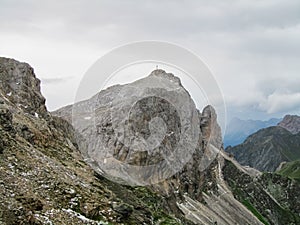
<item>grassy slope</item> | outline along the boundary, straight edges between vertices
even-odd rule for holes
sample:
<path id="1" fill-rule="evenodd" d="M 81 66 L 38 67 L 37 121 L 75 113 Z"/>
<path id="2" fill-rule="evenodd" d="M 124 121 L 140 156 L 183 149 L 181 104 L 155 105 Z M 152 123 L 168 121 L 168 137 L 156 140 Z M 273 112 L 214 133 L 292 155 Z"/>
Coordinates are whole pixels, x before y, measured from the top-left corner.
<path id="1" fill-rule="evenodd" d="M 287 177 L 300 181 L 300 160 L 296 160 L 296 161 L 289 162 L 283 165 L 283 167 L 277 172 L 280 174 Z"/>

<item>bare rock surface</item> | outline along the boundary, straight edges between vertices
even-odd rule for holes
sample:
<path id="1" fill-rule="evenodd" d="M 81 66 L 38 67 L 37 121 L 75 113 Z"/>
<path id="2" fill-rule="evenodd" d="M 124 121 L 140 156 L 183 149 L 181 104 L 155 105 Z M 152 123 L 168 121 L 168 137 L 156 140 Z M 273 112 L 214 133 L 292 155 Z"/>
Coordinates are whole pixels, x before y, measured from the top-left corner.
<path id="1" fill-rule="evenodd" d="M 281 122 L 278 123 L 278 126 L 280 126 L 286 129 L 292 133 L 292 134 L 296 134 L 300 132 L 300 116 L 294 115 L 286 115 Z"/>
<path id="2" fill-rule="evenodd" d="M 0 83 L 0 90 L 4 99 L 7 99 L 25 112 L 29 113 L 33 115 L 45 115 L 47 112 L 45 105 L 45 99 L 42 95 L 40 91 L 40 80 L 35 77 L 34 70 L 29 64 L 25 63 L 21 63 L 13 59 L 5 58 L 0 58 L 0 72 L 1 76 Z"/>

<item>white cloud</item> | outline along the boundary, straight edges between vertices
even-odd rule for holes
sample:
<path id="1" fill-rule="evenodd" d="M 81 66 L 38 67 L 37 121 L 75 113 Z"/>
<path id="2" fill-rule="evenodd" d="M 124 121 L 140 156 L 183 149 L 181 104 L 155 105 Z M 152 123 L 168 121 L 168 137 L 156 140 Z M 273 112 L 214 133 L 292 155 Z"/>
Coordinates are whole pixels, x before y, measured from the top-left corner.
<path id="1" fill-rule="evenodd" d="M 296 93 L 274 93 L 268 96 L 265 102 L 260 104 L 261 109 L 265 110 L 269 114 L 281 112 L 287 112 L 291 111 L 300 110 L 300 92 Z"/>

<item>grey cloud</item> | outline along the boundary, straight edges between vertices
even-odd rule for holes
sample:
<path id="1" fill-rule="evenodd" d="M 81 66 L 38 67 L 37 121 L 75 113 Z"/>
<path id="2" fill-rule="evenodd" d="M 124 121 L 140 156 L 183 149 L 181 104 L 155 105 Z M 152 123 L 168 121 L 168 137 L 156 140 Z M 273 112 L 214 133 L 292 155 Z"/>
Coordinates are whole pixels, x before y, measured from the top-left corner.
<path id="1" fill-rule="evenodd" d="M 225 97 L 229 96 L 229 105 L 237 111 L 242 109 L 252 113 L 256 110 L 269 111 L 262 105 L 266 105 L 276 112 L 281 106 L 291 109 L 293 104 L 297 105 L 294 101 L 295 96 L 298 92 L 300 66 L 299 62 L 300 54 L 300 0 L 272 0 L 258 1 L 252 0 L 238 1 L 234 0 L 224 1 L 165 0 L 159 1 L 140 1 L 136 0 L 128 1 L 119 0 L 113 1 L 106 0 L 98 1 L 41 1 L 29 0 L 25 1 L 7 0 L 0 0 L 0 35 L 9 33 L 13 37 L 18 37 L 17 41 L 8 41 L 6 45 L 12 44 L 12 46 L 24 45 L 22 37 L 29 37 L 33 40 L 42 39 L 54 46 L 57 43 L 70 44 L 69 48 L 74 48 L 75 53 L 78 46 L 89 48 L 97 52 L 128 42 L 146 39 L 152 39 L 168 41 L 185 46 L 204 56 L 216 72 L 216 77 L 223 89 L 231 92 L 224 92 Z M 56 77 L 42 78 L 42 83 L 46 86 L 52 84 L 60 84 L 66 82 L 65 78 Z M 285 93 L 291 104 L 283 105 L 281 100 Z M 247 79 L 256 81 L 252 88 L 247 82 L 241 81 Z M 37 54 L 50 54 L 42 49 Z M 64 54 L 62 49 L 57 49 L 58 54 Z M 30 54 L 21 49 L 21 55 Z M 85 57 L 85 53 L 79 52 L 80 57 Z M 243 93 L 244 89 L 249 93 Z M 75 90 L 69 92 L 74 94 Z M 43 72 L 48 70 L 43 68 Z M 231 99 L 231 95 L 236 97 Z"/>
<path id="2" fill-rule="evenodd" d="M 8 24 L 14 25 L 14 23 L 34 27 L 50 21 L 58 21 L 62 23 L 61 32 L 65 31 L 65 35 L 77 33 L 78 36 L 94 35 L 98 38 L 106 34 L 101 32 L 111 32 L 115 35 L 133 35 L 144 36 L 155 33 L 163 36 L 176 35 L 180 37 L 187 37 L 190 33 L 225 32 L 237 32 L 262 27 L 288 27 L 296 25 L 300 22 L 300 17 L 299 13 L 300 6 L 300 2 L 295 0 L 285 1 L 244 1 L 240 2 L 232 1 L 225 2 L 217 1 L 184 1 L 146 1 L 141 4 L 140 1 L 122 1 L 63 1 L 59 2 L 47 1 L 40 3 L 33 1 L 18 2 L 14 1 L 4 1 L 3 5 L 0 10 L 0 18 Z"/>
<path id="3" fill-rule="evenodd" d="M 292 94 L 294 93 L 298 93 L 300 89 L 300 80 L 295 78 L 290 78 L 290 79 L 288 77 L 284 78 L 270 79 L 264 79 L 257 81 L 257 85 L 256 87 L 259 92 L 263 93 L 264 96 L 268 96 L 276 92 L 279 93 L 288 93 Z"/>
<path id="4" fill-rule="evenodd" d="M 281 117 L 289 113 L 300 114 L 300 80 L 296 77 L 286 77 L 282 76 L 277 78 L 272 77 L 266 78 L 257 78 L 257 80 L 254 84 L 254 86 L 247 91 L 243 91 L 239 90 L 232 96 L 225 95 L 227 101 L 227 106 L 231 114 L 240 117 L 242 117 L 248 114 L 246 118 L 250 118 L 255 115 L 259 116 L 266 119 L 266 114 L 270 117 Z M 265 114 L 265 116 L 261 115 Z"/>

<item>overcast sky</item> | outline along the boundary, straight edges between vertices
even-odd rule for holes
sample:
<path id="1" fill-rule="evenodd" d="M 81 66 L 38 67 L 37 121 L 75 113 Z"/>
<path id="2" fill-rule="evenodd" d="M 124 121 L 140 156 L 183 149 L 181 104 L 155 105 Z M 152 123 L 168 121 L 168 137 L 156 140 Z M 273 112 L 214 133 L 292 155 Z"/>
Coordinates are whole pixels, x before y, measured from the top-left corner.
<path id="1" fill-rule="evenodd" d="M 229 119 L 235 115 L 241 118 L 264 119 L 275 117 L 280 117 L 286 114 L 300 114 L 300 0 L 253 0 L 235 1 L 231 0 L 221 1 L 188 1 L 178 0 L 142 1 L 109 0 L 105 1 L 28 1 L 0 0 L 0 55 L 27 62 L 35 68 L 36 75 L 42 80 L 42 91 L 47 99 L 48 110 L 53 110 L 70 103 L 74 100 L 75 94 L 80 80 L 88 68 L 100 57 L 115 47 L 134 41 L 149 40 L 159 40 L 177 44 L 193 51 L 210 67 L 225 97 Z"/>

